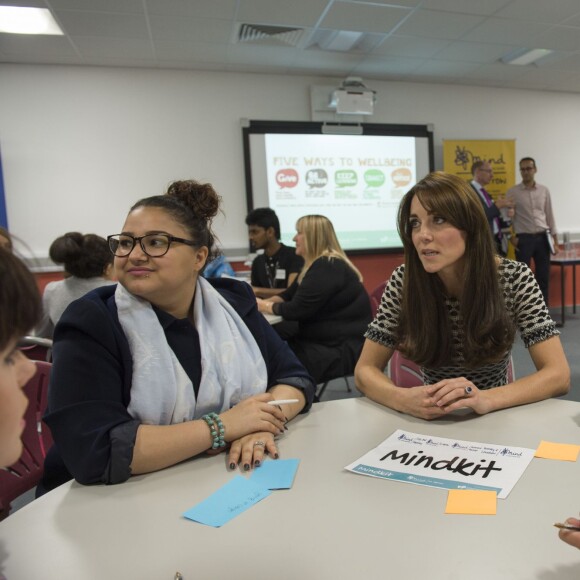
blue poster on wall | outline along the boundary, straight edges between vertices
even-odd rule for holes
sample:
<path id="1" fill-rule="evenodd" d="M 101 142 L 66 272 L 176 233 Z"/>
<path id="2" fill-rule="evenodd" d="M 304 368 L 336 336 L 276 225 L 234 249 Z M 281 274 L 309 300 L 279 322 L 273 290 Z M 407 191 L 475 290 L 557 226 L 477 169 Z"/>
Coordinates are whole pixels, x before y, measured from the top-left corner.
<path id="1" fill-rule="evenodd" d="M 8 228 L 6 208 L 5 197 L 4 183 L 3 178 L 2 163 L 1 150 L 0 153 L 0 226 Z"/>

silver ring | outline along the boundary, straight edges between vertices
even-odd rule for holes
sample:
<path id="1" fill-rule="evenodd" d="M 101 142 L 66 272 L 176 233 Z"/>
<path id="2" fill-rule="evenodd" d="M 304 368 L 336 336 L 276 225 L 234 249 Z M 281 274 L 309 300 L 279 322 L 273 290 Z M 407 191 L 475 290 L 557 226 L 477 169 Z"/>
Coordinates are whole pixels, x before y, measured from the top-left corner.
<path id="1" fill-rule="evenodd" d="M 466 388 L 465 386 L 465 393 L 466 395 L 470 395 L 471 394 L 473 390 L 471 386 L 467 386 Z"/>
<path id="2" fill-rule="evenodd" d="M 257 446 L 265 447 L 265 442 L 261 441 L 257 441 L 252 445 Z"/>

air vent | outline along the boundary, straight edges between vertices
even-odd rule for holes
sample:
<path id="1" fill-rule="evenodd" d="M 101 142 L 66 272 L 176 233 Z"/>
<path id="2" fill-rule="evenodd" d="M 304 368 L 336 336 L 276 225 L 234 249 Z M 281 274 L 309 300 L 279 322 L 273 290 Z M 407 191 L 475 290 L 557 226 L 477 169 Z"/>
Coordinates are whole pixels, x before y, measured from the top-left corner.
<path id="1" fill-rule="evenodd" d="M 265 25 L 245 24 L 241 24 L 238 32 L 237 43 L 272 44 L 290 46 L 297 46 L 305 30 L 301 28 L 271 26 Z"/>

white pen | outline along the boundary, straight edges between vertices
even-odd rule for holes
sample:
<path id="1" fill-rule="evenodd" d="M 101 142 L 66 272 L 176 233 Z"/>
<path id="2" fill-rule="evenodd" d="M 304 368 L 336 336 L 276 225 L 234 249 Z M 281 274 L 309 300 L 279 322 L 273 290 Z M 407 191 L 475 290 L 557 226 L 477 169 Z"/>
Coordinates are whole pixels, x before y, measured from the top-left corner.
<path id="1" fill-rule="evenodd" d="M 287 399 L 283 400 L 276 400 L 268 401 L 269 406 L 270 405 L 278 405 L 287 404 L 298 403 L 300 399 Z"/>

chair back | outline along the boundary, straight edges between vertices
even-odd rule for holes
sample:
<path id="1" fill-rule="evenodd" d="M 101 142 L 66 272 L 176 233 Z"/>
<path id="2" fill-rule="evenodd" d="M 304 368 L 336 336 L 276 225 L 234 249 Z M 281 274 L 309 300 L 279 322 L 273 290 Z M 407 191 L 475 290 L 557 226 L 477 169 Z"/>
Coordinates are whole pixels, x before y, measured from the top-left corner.
<path id="1" fill-rule="evenodd" d="M 52 362 L 52 353 L 53 341 L 50 339 L 32 336 L 26 336 L 19 340 L 19 349 L 30 359 L 36 361 L 41 361 Z"/>
<path id="2" fill-rule="evenodd" d="M 395 350 L 389 362 L 389 375 L 394 384 L 400 387 L 411 387 L 420 386 L 424 384 L 423 376 L 419 365 L 405 358 L 399 351 Z"/>
<path id="3" fill-rule="evenodd" d="M 380 304 L 381 299 L 385 289 L 387 282 L 385 281 L 377 286 L 372 292 L 369 296 L 371 305 L 372 314 L 375 316 L 377 311 Z"/>
<path id="4" fill-rule="evenodd" d="M 51 363 L 36 360 L 37 372 L 28 382 L 23 389 L 29 401 L 25 416 L 26 426 L 22 435 L 23 449 L 20 459 L 13 465 L 5 469 L 0 469 L 0 521 L 8 516 L 12 501 L 38 484 L 43 476 L 44 459 L 48 450 L 52 444 L 52 437 L 48 428 L 41 420 L 47 405 L 47 394 Z"/>
<path id="5" fill-rule="evenodd" d="M 389 364 L 389 375 L 394 384 L 400 387 L 409 387 L 420 386 L 424 384 L 423 377 L 421 371 L 420 366 L 406 358 L 398 351 L 394 351 Z M 508 384 L 515 380 L 515 374 L 513 360 L 511 356 L 507 368 L 507 380 Z"/>

